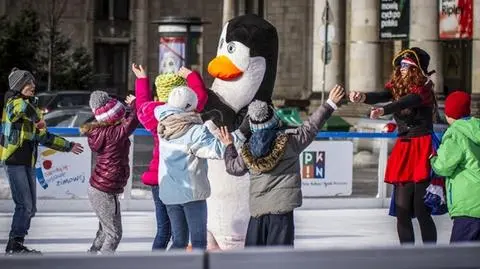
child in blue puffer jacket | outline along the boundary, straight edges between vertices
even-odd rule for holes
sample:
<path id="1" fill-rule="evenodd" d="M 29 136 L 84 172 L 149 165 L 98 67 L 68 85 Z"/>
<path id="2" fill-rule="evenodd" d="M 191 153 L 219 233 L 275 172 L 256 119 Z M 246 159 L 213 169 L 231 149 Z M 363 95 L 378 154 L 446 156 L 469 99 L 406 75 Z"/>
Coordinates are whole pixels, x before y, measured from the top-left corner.
<path id="1" fill-rule="evenodd" d="M 172 249 L 186 249 L 190 237 L 193 249 L 206 249 L 207 241 L 207 209 L 206 200 L 210 195 L 210 187 L 207 175 L 208 170 L 207 159 L 219 159 L 223 158 L 225 147 L 212 133 L 209 123 L 204 124 L 199 114 L 195 112 L 198 102 L 196 94 L 189 87 L 181 86 L 172 90 L 170 94 L 166 105 L 157 107 L 154 112 L 158 122 L 159 149 L 162 153 L 159 159 L 159 196 L 166 206 L 168 215 L 171 221 L 173 240 Z M 243 124 L 243 131 L 237 130 L 232 134 L 236 145 L 240 146 L 246 140 L 245 135 L 249 133 L 248 125 Z"/>

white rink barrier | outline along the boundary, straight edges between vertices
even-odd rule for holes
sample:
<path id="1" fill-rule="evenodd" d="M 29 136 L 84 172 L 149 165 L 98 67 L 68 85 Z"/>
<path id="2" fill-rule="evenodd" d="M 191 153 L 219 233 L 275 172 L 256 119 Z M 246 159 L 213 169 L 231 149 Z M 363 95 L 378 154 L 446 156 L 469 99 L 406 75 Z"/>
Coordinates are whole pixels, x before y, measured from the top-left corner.
<path id="1" fill-rule="evenodd" d="M 381 208 L 388 207 L 390 200 L 387 196 L 387 185 L 382 181 L 388 157 L 388 140 L 396 137 L 396 133 L 369 133 L 347 132 L 320 132 L 317 136 L 318 141 L 313 142 L 300 157 L 302 166 L 302 187 L 304 198 L 302 209 L 326 209 Z M 91 160 L 87 155 L 92 156 L 91 152 L 87 149 L 84 157 L 78 161 L 68 154 L 62 153 L 52 153 L 49 149 L 39 148 L 39 161 L 37 165 L 37 172 L 44 168 L 42 176 L 49 186 L 47 189 L 42 189 L 41 185 L 36 186 L 38 198 L 37 207 L 41 212 L 76 212 L 91 211 L 89 203 L 85 201 Z M 347 139 L 375 139 L 376 144 L 379 148 L 377 177 L 377 193 L 375 197 L 361 198 L 349 197 L 352 191 L 352 169 L 344 169 L 352 165 L 353 148 L 352 142 Z M 151 135 L 148 131 L 138 128 L 131 137 L 130 160 L 131 173 L 121 201 L 123 211 L 151 211 L 154 207 L 152 199 L 132 199 L 132 181 L 134 158 L 134 139 Z M 85 138 L 79 136 L 79 130 L 75 128 L 49 128 L 50 132 L 81 141 L 85 144 Z M 12 199 L 0 200 L 0 212 L 12 212 L 14 207 Z M 338 148 L 342 148 L 341 153 L 349 158 L 343 158 L 339 153 Z M 71 164 L 67 160 L 74 160 Z M 335 164 L 341 166 L 335 168 Z M 346 151 L 351 151 L 351 155 Z"/>
<path id="2" fill-rule="evenodd" d="M 156 269 L 160 268 L 177 269 L 245 269 L 250 268 L 273 269 L 281 268 L 286 269 L 370 269 L 374 268 L 403 269 L 469 269 L 480 268 L 480 245 L 437 246 L 382 248 L 356 249 L 311 250 L 271 248 L 248 249 L 235 251 L 215 252 L 197 252 L 187 253 L 183 252 L 141 253 L 118 254 L 110 256 L 99 256 L 84 254 L 51 255 L 23 257 L 10 257 L 0 256 L 0 268 L 19 269 L 100 269 L 108 268 L 123 269 Z"/>

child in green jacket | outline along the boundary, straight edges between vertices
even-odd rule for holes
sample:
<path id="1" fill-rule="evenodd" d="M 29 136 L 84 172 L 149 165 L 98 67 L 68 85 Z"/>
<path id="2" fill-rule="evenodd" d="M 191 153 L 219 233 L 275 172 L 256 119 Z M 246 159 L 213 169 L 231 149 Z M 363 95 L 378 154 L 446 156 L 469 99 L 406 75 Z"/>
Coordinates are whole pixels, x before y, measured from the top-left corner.
<path id="1" fill-rule="evenodd" d="M 450 94 L 445 101 L 445 112 L 446 118 L 450 126 L 444 135 L 436 156 L 431 157 L 431 164 L 434 171 L 439 175 L 446 177 L 447 203 L 450 215 L 454 221 L 450 242 L 475 241 L 480 241 L 480 119 L 470 117 L 470 106 L 471 98 L 466 92 L 457 91 Z"/>
<path id="2" fill-rule="evenodd" d="M 6 92 L 1 124 L 0 139 L 0 161 L 4 166 L 9 183 L 15 207 L 8 242 L 5 251 L 7 255 L 26 254 L 40 254 L 40 252 L 24 246 L 24 240 L 30 228 L 31 220 L 36 212 L 36 188 L 35 165 L 37 158 L 38 144 L 42 145 L 58 151 L 69 152 L 79 154 L 84 150 L 80 144 L 68 141 L 47 131 L 42 113 L 36 105 L 35 92 L 35 79 L 29 71 L 14 68 L 8 78 L 10 90 Z"/>

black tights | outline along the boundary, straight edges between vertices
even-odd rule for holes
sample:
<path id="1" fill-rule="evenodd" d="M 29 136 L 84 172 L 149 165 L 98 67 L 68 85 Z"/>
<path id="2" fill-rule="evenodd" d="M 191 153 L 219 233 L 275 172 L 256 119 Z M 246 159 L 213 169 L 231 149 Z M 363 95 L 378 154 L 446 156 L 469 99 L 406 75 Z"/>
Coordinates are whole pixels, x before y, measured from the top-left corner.
<path id="1" fill-rule="evenodd" d="M 405 183 L 397 184 L 395 190 L 395 200 L 397 219 L 397 230 L 400 241 L 401 244 L 410 243 L 414 243 L 415 241 L 414 232 L 412 222 L 412 217 L 415 216 L 419 223 L 423 241 L 425 243 L 436 243 L 437 239 L 437 234 L 436 227 L 429 210 L 424 203 L 424 196 L 426 192 L 426 189 L 429 185 L 429 181 L 416 183 Z"/>

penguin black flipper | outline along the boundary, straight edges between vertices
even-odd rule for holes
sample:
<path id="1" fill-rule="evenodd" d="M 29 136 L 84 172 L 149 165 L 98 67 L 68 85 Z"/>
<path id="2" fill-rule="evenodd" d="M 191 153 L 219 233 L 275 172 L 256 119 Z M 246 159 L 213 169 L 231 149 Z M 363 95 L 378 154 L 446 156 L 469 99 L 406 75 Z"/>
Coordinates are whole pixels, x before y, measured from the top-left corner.
<path id="1" fill-rule="evenodd" d="M 221 101 L 217 94 L 209 89 L 207 90 L 208 96 L 208 100 L 203 111 L 201 115 L 203 121 L 205 122 L 209 120 L 213 121 L 214 124 L 218 127 L 222 126 L 226 126 L 230 131 L 237 127 L 235 124 L 236 112 L 231 108 L 227 105 Z"/>

